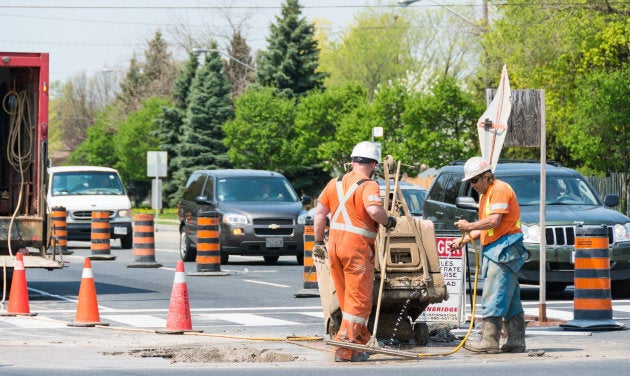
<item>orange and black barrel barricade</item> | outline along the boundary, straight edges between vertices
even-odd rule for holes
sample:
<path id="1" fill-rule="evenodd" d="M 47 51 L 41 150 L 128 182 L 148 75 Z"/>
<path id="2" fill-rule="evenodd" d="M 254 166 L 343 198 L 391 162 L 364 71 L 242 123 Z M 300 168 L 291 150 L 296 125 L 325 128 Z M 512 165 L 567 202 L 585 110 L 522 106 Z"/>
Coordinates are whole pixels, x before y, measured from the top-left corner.
<path id="1" fill-rule="evenodd" d="M 154 218 L 152 214 L 137 214 L 134 216 L 133 235 L 133 248 L 134 262 L 127 265 L 127 267 L 134 268 L 155 268 L 163 266 L 155 260 L 155 239 Z"/>
<path id="2" fill-rule="evenodd" d="M 221 264 L 219 228 L 219 215 L 215 212 L 209 212 L 199 211 L 197 219 L 197 252 L 196 257 L 197 271 L 188 273 L 188 275 L 195 276 L 214 276 L 229 275 L 230 273 L 221 271 Z"/>
<path id="3" fill-rule="evenodd" d="M 52 240 L 52 252 L 56 254 L 66 255 L 74 253 L 68 250 L 67 229 L 67 212 L 65 207 L 59 206 L 51 208 L 52 232 L 51 230 Z"/>
<path id="4" fill-rule="evenodd" d="M 314 235 L 314 227 L 310 217 L 304 227 L 304 245 L 303 280 L 303 288 L 294 295 L 296 297 L 320 297 L 318 282 L 317 281 L 317 275 L 316 268 L 313 261 Z"/>
<path id="5" fill-rule="evenodd" d="M 575 232 L 574 297 L 574 319 L 560 326 L 567 330 L 619 330 L 626 326 L 613 320 L 611 287 L 608 226 L 577 226 Z"/>
<path id="6" fill-rule="evenodd" d="M 91 254 L 88 258 L 92 260 L 113 260 L 117 257 L 111 255 L 110 234 L 109 211 L 93 211 L 91 215 Z"/>

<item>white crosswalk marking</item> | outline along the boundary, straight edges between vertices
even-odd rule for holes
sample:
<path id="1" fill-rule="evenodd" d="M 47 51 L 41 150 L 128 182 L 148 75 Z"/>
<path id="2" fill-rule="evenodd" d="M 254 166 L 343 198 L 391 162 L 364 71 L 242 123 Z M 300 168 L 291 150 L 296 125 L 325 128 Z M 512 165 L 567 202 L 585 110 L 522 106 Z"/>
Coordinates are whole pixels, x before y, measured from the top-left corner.
<path id="1" fill-rule="evenodd" d="M 51 320 L 44 317 L 37 318 L 33 317 L 23 316 L 16 316 L 14 317 L 11 316 L 7 317 L 0 317 L 0 322 L 5 323 L 22 328 L 29 329 L 53 329 L 58 328 L 67 327 L 66 323 L 59 321 Z"/>
<path id="2" fill-rule="evenodd" d="M 573 320 L 574 316 L 572 311 L 565 311 L 546 308 L 546 312 L 547 318 L 550 318 L 562 320 Z M 525 313 L 526 315 L 537 316 L 540 314 L 538 308 L 524 308 Z"/>
<path id="3" fill-rule="evenodd" d="M 324 319 L 324 315 L 323 311 L 318 311 L 316 312 L 300 312 L 300 314 L 301 314 L 313 317 L 320 318 Z"/>
<path id="4" fill-rule="evenodd" d="M 227 321 L 236 323 L 247 326 L 280 326 L 299 325 L 299 323 L 290 321 L 266 317 L 254 314 L 240 313 L 226 313 L 222 314 L 200 314 L 198 316 L 204 319 Z"/>
<path id="5" fill-rule="evenodd" d="M 153 327 L 162 328 L 166 327 L 167 320 L 153 316 L 149 315 L 101 315 L 101 319 L 118 322 L 131 326 L 136 327 Z"/>

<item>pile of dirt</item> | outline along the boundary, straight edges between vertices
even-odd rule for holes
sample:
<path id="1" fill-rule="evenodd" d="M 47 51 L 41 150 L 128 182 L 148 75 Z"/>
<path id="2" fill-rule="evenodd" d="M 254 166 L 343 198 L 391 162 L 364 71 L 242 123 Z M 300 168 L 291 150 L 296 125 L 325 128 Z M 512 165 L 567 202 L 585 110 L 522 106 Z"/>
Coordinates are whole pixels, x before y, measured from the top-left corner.
<path id="1" fill-rule="evenodd" d="M 290 362 L 299 360 L 299 357 L 295 355 L 279 353 L 269 349 L 258 349 L 242 345 L 240 346 L 231 346 L 220 348 L 216 347 L 198 346 L 181 346 L 176 346 L 160 347 L 137 349 L 130 350 L 126 355 L 145 358 L 150 357 L 159 357 L 170 360 L 173 363 L 196 363 L 263 363 Z M 120 355 L 120 353 L 116 353 L 111 355 Z"/>

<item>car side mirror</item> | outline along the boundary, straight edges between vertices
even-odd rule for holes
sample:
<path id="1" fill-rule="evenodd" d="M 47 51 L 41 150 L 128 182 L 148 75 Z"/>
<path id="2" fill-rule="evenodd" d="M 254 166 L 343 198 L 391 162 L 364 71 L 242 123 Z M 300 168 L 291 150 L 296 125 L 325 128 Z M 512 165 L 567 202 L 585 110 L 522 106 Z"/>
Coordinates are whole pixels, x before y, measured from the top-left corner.
<path id="1" fill-rule="evenodd" d="M 212 204 L 208 198 L 208 196 L 197 196 L 195 200 L 196 203 L 200 205 L 204 205 L 208 206 L 212 205 Z"/>
<path id="2" fill-rule="evenodd" d="M 301 198 L 303 206 L 304 205 L 308 205 L 312 203 L 312 198 L 309 196 L 302 196 Z"/>
<path id="3" fill-rule="evenodd" d="M 474 210 L 478 210 L 479 206 L 477 202 L 471 197 L 465 196 L 461 196 L 456 198 L 456 202 L 455 203 L 457 208 L 463 209 Z"/>
<path id="4" fill-rule="evenodd" d="M 605 196 L 604 201 L 604 205 L 608 207 L 614 207 L 618 205 L 619 203 L 619 196 L 615 194 L 609 194 Z"/>

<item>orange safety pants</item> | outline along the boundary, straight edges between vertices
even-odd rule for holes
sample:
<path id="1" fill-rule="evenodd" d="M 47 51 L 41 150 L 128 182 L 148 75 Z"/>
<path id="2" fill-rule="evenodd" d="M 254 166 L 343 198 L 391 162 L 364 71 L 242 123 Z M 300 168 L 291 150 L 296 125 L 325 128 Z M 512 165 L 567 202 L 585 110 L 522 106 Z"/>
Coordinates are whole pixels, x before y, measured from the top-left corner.
<path id="1" fill-rule="evenodd" d="M 374 246 L 361 239 L 363 241 L 337 242 L 331 239 L 328 243 L 329 258 L 332 278 L 343 316 L 339 330 L 336 337 L 337 341 L 366 344 L 372 338 L 367 326 L 373 303 L 374 265 Z M 358 351 L 340 347 L 335 347 L 335 356 L 347 360 L 351 359 Z"/>

